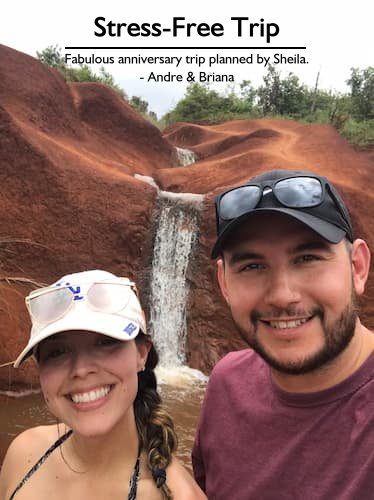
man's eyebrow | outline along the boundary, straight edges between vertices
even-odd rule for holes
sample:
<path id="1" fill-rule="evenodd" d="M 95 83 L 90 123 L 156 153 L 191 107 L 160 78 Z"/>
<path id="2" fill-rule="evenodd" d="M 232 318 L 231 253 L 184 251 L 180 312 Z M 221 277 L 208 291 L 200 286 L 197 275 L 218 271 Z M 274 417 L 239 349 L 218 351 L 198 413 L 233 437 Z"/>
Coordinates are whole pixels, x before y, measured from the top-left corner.
<path id="1" fill-rule="evenodd" d="M 295 247 L 291 248 L 289 253 L 297 253 L 307 251 L 311 251 L 316 250 L 323 251 L 332 252 L 331 245 L 330 243 L 322 239 L 317 239 L 319 240 L 313 240 L 304 242 L 297 245 Z"/>
<path id="2" fill-rule="evenodd" d="M 294 254 L 307 251 L 322 251 L 332 253 L 331 244 L 323 239 L 314 239 L 309 241 L 305 241 L 289 249 L 287 253 L 291 255 Z M 234 253 L 228 257 L 227 261 L 229 265 L 234 265 L 240 263 L 244 261 L 253 260 L 262 260 L 266 257 L 260 253 L 251 251 L 244 251 L 238 251 Z"/>
<path id="3" fill-rule="evenodd" d="M 261 260 L 264 258 L 261 254 L 253 252 L 244 251 L 242 252 L 238 252 L 231 255 L 228 259 L 228 264 L 230 265 L 234 265 L 239 263 L 243 261 L 254 260 Z"/>

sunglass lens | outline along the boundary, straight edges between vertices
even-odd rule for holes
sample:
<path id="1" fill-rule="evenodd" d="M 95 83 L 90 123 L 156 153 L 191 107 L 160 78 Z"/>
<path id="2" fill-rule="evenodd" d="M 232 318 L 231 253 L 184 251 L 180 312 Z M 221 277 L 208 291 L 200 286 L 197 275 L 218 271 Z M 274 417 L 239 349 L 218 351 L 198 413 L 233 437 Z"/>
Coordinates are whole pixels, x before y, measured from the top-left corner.
<path id="1" fill-rule="evenodd" d="M 224 194 L 220 200 L 219 207 L 219 215 L 221 219 L 227 219 L 227 220 L 236 218 L 244 214 L 250 210 L 256 207 L 260 197 L 260 188 L 257 186 L 244 186 L 234 189 Z"/>
<path id="2" fill-rule="evenodd" d="M 92 307 L 99 311 L 110 313 L 118 312 L 124 308 L 129 302 L 131 290 L 130 286 L 123 286 L 123 284 L 103 283 L 94 283 L 87 292 L 87 297 Z"/>
<path id="3" fill-rule="evenodd" d="M 295 177 L 293 178 L 285 179 L 278 182 L 274 188 L 274 192 L 278 200 L 285 206 L 293 208 L 305 208 L 318 205 L 322 200 L 322 186 L 319 180 L 315 178 L 301 177 Z"/>
<path id="4" fill-rule="evenodd" d="M 68 309 L 72 302 L 72 293 L 67 288 L 62 288 L 60 289 L 53 289 L 49 292 L 37 296 L 33 298 L 31 297 L 29 302 L 29 306 L 32 317 L 39 323 L 48 323 L 62 317 L 63 315 Z"/>

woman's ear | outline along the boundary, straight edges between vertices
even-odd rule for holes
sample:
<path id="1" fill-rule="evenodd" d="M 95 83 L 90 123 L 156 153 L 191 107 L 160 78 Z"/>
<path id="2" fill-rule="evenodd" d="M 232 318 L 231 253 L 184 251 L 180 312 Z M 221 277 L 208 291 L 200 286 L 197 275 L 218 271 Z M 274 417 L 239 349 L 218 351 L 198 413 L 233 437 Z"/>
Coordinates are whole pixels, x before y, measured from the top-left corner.
<path id="1" fill-rule="evenodd" d="M 368 246 L 364 240 L 360 239 L 357 239 L 353 242 L 352 247 L 351 258 L 352 274 L 354 286 L 357 295 L 361 295 L 364 293 L 365 287 L 369 272 L 371 256 Z"/>
<path id="2" fill-rule="evenodd" d="M 145 367 L 146 362 L 147 360 L 148 354 L 151 348 L 151 344 L 150 342 L 145 340 L 140 342 L 136 344 L 138 356 L 137 357 L 137 367 L 138 371 L 142 371 Z"/>

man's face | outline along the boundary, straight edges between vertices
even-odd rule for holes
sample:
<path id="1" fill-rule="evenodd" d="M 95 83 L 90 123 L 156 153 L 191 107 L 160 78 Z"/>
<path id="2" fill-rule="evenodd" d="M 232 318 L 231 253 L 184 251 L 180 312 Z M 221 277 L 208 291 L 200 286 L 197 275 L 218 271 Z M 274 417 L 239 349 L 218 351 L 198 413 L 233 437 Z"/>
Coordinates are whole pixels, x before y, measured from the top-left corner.
<path id="1" fill-rule="evenodd" d="M 224 259 L 218 260 L 218 277 L 222 291 L 231 309 L 233 318 L 243 339 L 264 358 L 271 367 L 282 373 L 295 374 L 307 373 L 318 368 L 332 360 L 345 349 L 354 334 L 356 323 L 355 292 L 350 255 L 344 241 L 334 246 L 300 223 L 286 216 L 266 214 L 255 217 L 238 229 L 224 252 Z"/>

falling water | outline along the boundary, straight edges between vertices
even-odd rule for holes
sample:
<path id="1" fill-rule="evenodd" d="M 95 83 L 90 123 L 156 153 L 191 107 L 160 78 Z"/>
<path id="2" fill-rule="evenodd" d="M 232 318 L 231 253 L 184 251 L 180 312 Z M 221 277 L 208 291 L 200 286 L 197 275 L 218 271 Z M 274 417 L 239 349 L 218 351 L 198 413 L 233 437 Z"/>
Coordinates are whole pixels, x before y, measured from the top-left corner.
<path id="1" fill-rule="evenodd" d="M 187 166 L 196 162 L 196 154 L 192 151 L 187 149 L 176 147 L 176 151 L 178 164 L 180 166 Z"/>
<path id="2" fill-rule="evenodd" d="M 188 293 L 188 287 L 186 281 L 186 275 L 189 262 L 195 244 L 198 225 L 198 215 L 203 199 L 202 195 L 183 193 L 178 194 L 160 191 L 158 201 L 159 215 L 154 247 L 151 281 L 151 300 L 150 321 L 151 331 L 159 352 L 161 366 L 168 368 L 179 367 L 185 364 L 184 343 L 186 336 L 186 304 Z"/>
<path id="3" fill-rule="evenodd" d="M 186 305 L 188 294 L 188 286 L 186 280 L 186 275 L 188 267 L 194 248 L 198 226 L 198 219 L 204 196 L 199 194 L 185 193 L 175 193 L 160 190 L 154 179 L 148 176 L 134 174 L 135 178 L 156 188 L 158 194 L 156 203 L 157 221 L 150 284 L 150 331 L 158 350 L 160 362 L 156 369 L 159 382 L 186 389 L 194 387 L 207 381 L 207 377 L 199 371 L 185 366 L 184 344 L 187 332 L 186 323 Z"/>

